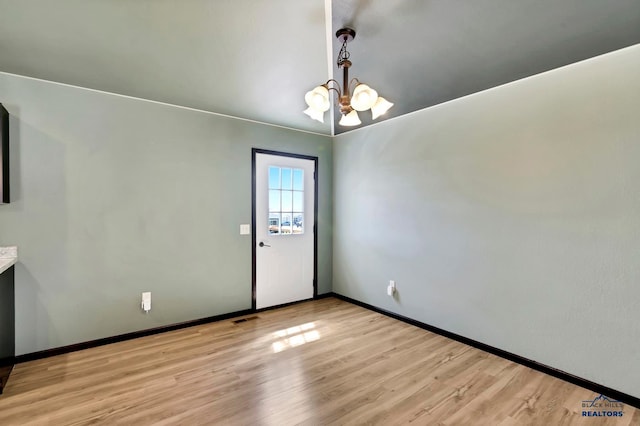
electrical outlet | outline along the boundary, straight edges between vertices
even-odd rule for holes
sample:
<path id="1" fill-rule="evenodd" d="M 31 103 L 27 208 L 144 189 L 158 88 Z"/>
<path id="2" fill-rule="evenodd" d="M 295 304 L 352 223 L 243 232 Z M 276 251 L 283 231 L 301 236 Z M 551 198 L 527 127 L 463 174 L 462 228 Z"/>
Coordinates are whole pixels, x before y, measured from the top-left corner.
<path id="1" fill-rule="evenodd" d="M 151 309 L 151 292 L 143 292 L 142 294 L 141 309 L 145 311 L 145 312 L 149 312 Z"/>
<path id="2" fill-rule="evenodd" d="M 393 297 L 396 290 L 395 280 L 390 280 L 387 289 L 387 295 Z"/>

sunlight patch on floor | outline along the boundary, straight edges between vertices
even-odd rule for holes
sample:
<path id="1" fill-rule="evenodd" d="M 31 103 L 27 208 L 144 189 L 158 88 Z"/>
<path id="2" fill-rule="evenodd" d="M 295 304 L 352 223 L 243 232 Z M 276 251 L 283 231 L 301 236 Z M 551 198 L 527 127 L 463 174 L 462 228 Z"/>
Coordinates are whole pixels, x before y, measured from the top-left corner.
<path id="1" fill-rule="evenodd" d="M 290 348 L 302 345 L 306 343 L 312 342 L 320 339 L 320 335 L 319 331 L 315 329 L 315 323 L 311 322 L 300 325 L 277 331 L 278 332 L 273 333 L 273 338 L 279 339 L 271 344 L 274 354 Z"/>

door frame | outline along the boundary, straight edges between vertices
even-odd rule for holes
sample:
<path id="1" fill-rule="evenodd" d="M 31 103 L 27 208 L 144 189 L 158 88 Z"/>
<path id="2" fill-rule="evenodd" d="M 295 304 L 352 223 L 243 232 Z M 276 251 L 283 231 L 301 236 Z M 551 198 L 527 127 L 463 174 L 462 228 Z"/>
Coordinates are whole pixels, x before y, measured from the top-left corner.
<path id="1" fill-rule="evenodd" d="M 251 170 L 252 172 L 251 208 L 252 262 L 252 310 L 256 312 L 256 281 L 257 277 L 256 262 L 257 251 L 256 220 L 256 194 L 257 190 L 256 183 L 256 154 L 262 154 L 309 160 L 314 161 L 314 194 L 313 231 L 314 235 L 313 242 L 313 298 L 316 299 L 318 294 L 317 283 L 317 260 L 318 238 L 318 157 L 306 155 L 256 148 L 252 148 Z M 261 309 L 262 310 L 277 308 L 285 305 L 279 305 Z M 284 304 L 289 305 L 290 303 Z"/>

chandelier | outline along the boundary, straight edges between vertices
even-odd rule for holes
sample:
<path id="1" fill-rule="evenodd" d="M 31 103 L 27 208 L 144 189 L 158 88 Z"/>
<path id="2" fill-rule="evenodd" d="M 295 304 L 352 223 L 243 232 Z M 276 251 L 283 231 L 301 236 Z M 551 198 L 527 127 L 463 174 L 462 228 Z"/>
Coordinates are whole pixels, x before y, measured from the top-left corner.
<path id="1" fill-rule="evenodd" d="M 324 123 L 324 112 L 330 109 L 329 90 L 335 90 L 342 117 L 338 123 L 343 126 L 355 126 L 361 124 L 357 112 L 365 111 L 370 109 L 374 120 L 391 108 L 394 104 L 379 96 L 376 91 L 367 85 L 362 83 L 356 77 L 349 81 L 349 69 L 353 63 L 349 60 L 350 54 L 347 50 L 347 43 L 353 40 L 356 34 L 352 28 L 344 28 L 336 31 L 336 37 L 342 41 L 342 46 L 338 55 L 337 64 L 343 71 L 343 85 L 333 79 L 328 80 L 325 84 L 320 85 L 305 94 L 305 101 L 309 107 L 303 112 L 313 119 Z"/>

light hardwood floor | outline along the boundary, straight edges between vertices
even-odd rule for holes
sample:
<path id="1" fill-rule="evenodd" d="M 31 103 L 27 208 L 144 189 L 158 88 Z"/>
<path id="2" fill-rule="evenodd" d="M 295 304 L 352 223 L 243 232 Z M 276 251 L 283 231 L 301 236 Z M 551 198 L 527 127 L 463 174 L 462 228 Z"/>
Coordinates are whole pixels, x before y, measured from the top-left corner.
<path id="1" fill-rule="evenodd" d="M 625 405 L 623 418 L 581 418 L 581 401 L 596 398 L 595 393 L 446 338 L 336 299 L 329 298 L 256 314 L 258 319 L 235 324 L 230 320 L 127 341 L 17 365 L 0 400 L 0 425 L 79 425 L 83 424 L 134 425 L 281 425 L 368 424 L 469 425 L 640 425 L 640 411 Z"/>

